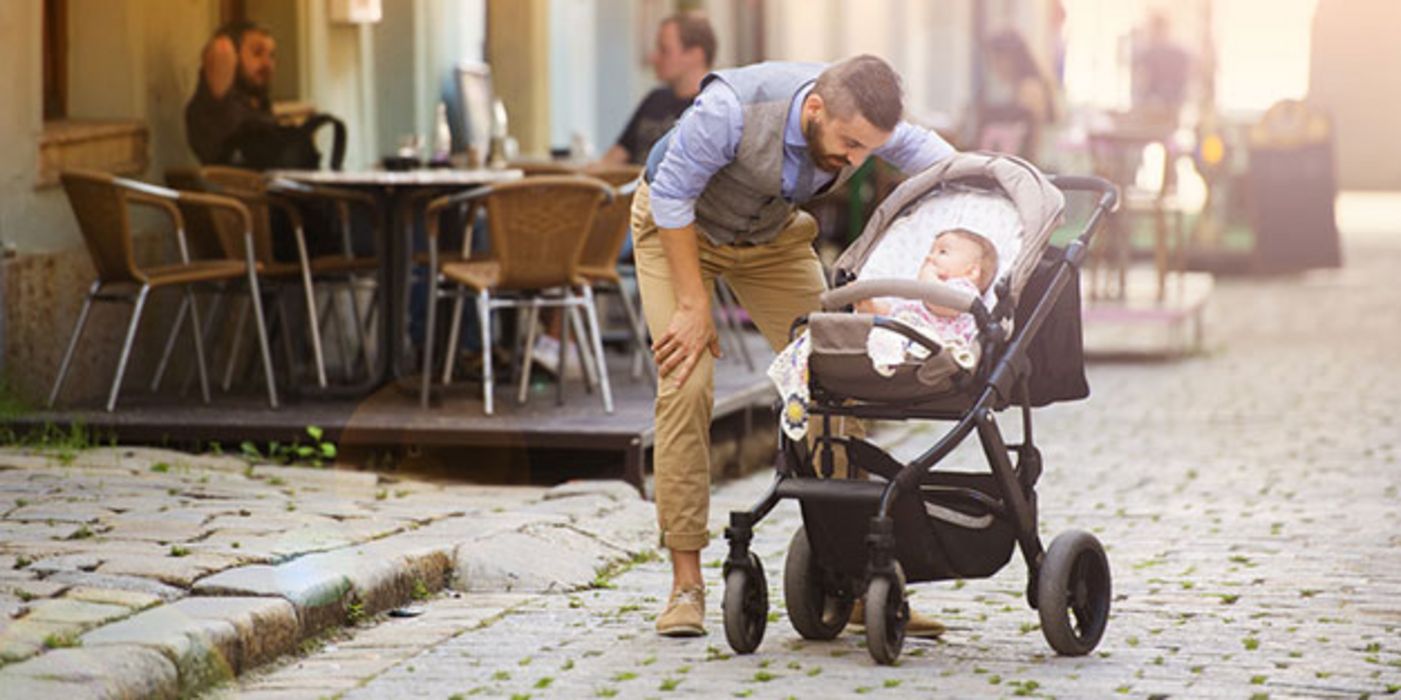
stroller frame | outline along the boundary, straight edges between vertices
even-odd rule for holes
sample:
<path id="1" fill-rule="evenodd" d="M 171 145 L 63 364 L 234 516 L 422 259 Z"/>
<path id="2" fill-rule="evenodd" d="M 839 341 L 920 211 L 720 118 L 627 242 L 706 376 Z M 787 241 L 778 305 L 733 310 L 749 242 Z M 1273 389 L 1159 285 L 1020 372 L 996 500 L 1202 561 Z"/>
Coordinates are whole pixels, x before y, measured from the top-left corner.
<path id="1" fill-rule="evenodd" d="M 774 482 L 751 510 L 731 512 L 726 535 L 730 551 L 724 563 L 724 615 L 727 638 L 737 653 L 752 653 L 762 639 L 768 611 L 768 593 L 761 562 L 750 549 L 754 528 L 785 498 L 802 504 L 805 526 L 796 532 L 787 557 L 784 589 L 791 623 L 808 639 L 833 639 L 846 625 L 855 600 L 864 595 L 867 648 L 878 663 L 892 664 L 899 655 L 910 611 L 903 598 L 906 576 L 900 561 L 895 512 L 899 501 L 970 504 L 1009 527 L 1028 569 L 1027 602 L 1040 613 L 1043 632 L 1054 650 L 1065 655 L 1086 655 L 1097 645 L 1107 620 L 1110 595 L 1109 568 L 1101 546 L 1088 532 L 1069 530 L 1045 548 L 1038 533 L 1035 486 L 1043 466 L 1033 438 L 1027 349 L 1067 286 L 1079 273 L 1094 234 L 1117 205 L 1119 193 L 1111 183 L 1097 177 L 1047 176 L 1060 191 L 1098 193 L 1098 200 L 1081 233 L 1070 242 L 1029 318 L 1008 334 L 1001 322 L 1016 313 L 1006 288 L 999 287 L 999 302 L 990 313 L 978 299 L 971 310 L 979 326 L 983 360 L 961 388 L 975 398 L 971 405 L 953 408 L 935 401 L 912 405 L 850 404 L 813 386 L 809 415 L 822 418 L 823 432 L 815 439 L 817 455 L 781 435 Z M 957 421 L 933 446 L 905 465 L 864 439 L 831 436 L 831 418 Z M 866 555 L 864 570 L 838 573 L 829 552 L 823 562 L 821 543 L 807 536 L 819 518 L 809 504 L 823 504 L 827 509 L 875 507 L 864 540 Z M 996 488 L 973 488 L 935 467 L 976 431 Z M 1012 405 L 1021 407 L 1022 442 L 1007 444 L 994 414 Z M 996 573 L 939 572 L 924 567 L 910 582 L 985 577 Z M 898 332 L 939 352 L 939 347 L 899 324 L 877 316 L 874 325 Z M 834 478 L 834 447 L 843 449 L 851 468 L 846 478 Z M 938 500 L 922 492 L 944 474 Z M 857 467 L 885 478 L 884 482 L 855 478 Z M 808 319 L 802 316 L 793 323 L 793 335 Z M 944 548 L 948 535 L 935 534 L 935 541 Z M 1008 559 L 990 563 L 999 570 Z"/>

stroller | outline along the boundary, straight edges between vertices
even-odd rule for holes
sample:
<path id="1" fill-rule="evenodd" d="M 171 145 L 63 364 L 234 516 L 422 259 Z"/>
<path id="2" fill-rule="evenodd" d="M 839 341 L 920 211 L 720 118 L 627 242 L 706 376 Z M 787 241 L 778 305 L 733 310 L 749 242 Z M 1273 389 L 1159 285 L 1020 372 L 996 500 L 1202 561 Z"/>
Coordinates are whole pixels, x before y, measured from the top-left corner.
<path id="1" fill-rule="evenodd" d="M 768 590 L 761 562 L 749 548 L 754 527 L 783 499 L 798 500 L 804 524 L 793 536 L 785 561 L 784 594 L 789 620 L 803 638 L 832 640 L 845 628 L 856 600 L 862 597 L 868 650 L 877 663 L 892 664 L 901 652 L 909 609 L 904 596 L 906 583 L 992 576 L 1007 563 L 1017 544 L 1028 567 L 1027 602 L 1038 611 L 1044 636 L 1057 653 L 1074 656 L 1092 652 L 1105 630 L 1111 599 L 1110 569 L 1102 545 L 1087 531 L 1062 532 L 1044 550 L 1038 534 L 1035 486 L 1043 466 L 1032 436 L 1031 407 L 1087 396 L 1080 342 L 1078 275 L 1092 236 L 1119 199 L 1113 184 L 1095 177 L 1045 176 L 1023 160 L 1004 155 L 969 153 L 953 156 L 903 183 L 881 204 L 859 238 L 835 263 L 835 286 L 822 297 L 823 310 L 795 320 L 790 338 L 806 325 L 811 346 L 808 362 L 809 415 L 825 429 L 812 445 L 780 435 L 775 481 L 752 511 L 732 511 L 726 534 L 730 549 L 724 564 L 723 618 L 727 640 L 736 653 L 751 653 L 763 639 L 768 613 Z M 999 273 L 985 299 L 941 284 L 867 275 L 889 233 L 945 200 L 966 207 L 1001 207 L 1012 223 L 1011 242 L 999 242 Z M 890 296 L 915 299 L 973 314 L 978 329 L 976 365 L 951 360 L 935 341 L 892 318 L 850 311 L 858 300 Z M 832 420 L 838 418 L 951 421 L 956 425 L 925 452 L 905 465 L 863 438 L 831 436 Z M 896 332 L 929 350 L 924 359 L 909 359 L 889 376 L 875 371 L 864 349 L 873 327 Z M 1088 192 L 1099 197 L 1081 233 L 1064 248 L 1047 245 L 1065 204 L 1062 192 Z M 976 430 L 991 473 L 950 472 L 935 466 Z M 1021 408 L 1022 441 L 1007 445 L 995 420 L 995 412 L 1013 406 Z M 833 478 L 837 449 L 844 451 L 851 473 Z"/>

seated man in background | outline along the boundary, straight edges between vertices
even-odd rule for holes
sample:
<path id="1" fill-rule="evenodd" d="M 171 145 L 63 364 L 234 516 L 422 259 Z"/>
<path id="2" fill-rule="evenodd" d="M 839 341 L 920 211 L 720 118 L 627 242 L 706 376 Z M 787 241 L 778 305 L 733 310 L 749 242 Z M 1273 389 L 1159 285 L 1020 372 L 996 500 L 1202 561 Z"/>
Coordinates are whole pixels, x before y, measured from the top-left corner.
<path id="1" fill-rule="evenodd" d="M 204 165 L 227 164 L 229 139 L 251 123 L 275 124 L 269 92 L 275 68 L 275 41 L 267 29 L 248 20 L 229 23 L 220 28 L 204 49 L 198 85 L 185 110 L 187 138 L 199 161 Z"/>
<path id="2" fill-rule="evenodd" d="M 656 46 L 650 57 L 657 79 L 666 84 L 651 91 L 638 106 L 616 143 L 602 157 L 602 162 L 609 165 L 643 164 L 652 147 L 675 123 L 700 91 L 702 78 L 709 73 L 714 63 L 717 41 L 712 27 L 704 15 L 696 12 L 680 12 L 665 19 L 658 27 Z"/>

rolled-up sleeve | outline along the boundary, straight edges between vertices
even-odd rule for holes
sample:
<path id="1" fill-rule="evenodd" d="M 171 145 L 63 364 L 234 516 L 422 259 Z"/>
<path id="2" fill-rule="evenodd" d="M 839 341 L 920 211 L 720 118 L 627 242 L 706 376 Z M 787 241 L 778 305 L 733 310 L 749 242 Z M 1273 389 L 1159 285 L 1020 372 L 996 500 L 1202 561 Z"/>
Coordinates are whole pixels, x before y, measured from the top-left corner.
<path id="1" fill-rule="evenodd" d="M 906 174 L 912 174 L 920 172 L 955 153 L 955 149 L 946 141 L 933 131 L 903 121 L 898 124 L 892 137 L 872 154 L 887 161 Z"/>
<path id="2" fill-rule="evenodd" d="M 713 80 L 697 97 L 695 101 L 676 124 L 668 140 L 667 150 L 650 184 L 651 208 L 653 217 L 659 228 L 682 228 L 695 220 L 695 203 L 715 172 L 735 159 L 743 127 L 743 112 L 737 96 L 730 87 L 719 80 Z"/>

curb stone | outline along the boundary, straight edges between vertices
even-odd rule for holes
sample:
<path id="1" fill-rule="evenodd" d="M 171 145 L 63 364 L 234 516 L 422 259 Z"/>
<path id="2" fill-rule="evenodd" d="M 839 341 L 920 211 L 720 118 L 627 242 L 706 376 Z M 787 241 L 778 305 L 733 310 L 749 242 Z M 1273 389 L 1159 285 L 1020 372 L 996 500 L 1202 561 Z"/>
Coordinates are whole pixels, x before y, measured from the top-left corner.
<path id="1" fill-rule="evenodd" d="M 89 698 L 108 700 L 162 700 L 176 698 L 180 696 L 176 666 L 160 652 L 132 645 L 116 645 L 102 650 L 72 649 L 54 650 L 23 662 L 0 669 L 0 696 L 18 698 L 48 698 L 52 700 L 85 700 Z"/>
<path id="2" fill-rule="evenodd" d="M 651 506 L 627 483 L 571 482 L 547 491 L 544 497 L 522 508 L 481 517 L 448 517 L 382 539 L 304 556 L 277 565 L 255 564 L 233 568 L 196 580 L 186 598 L 153 607 L 81 635 L 82 648 L 52 650 L 0 669 L 0 697 L 89 698 L 159 698 L 191 696 L 297 649 L 302 642 L 339 626 L 404 605 L 425 593 L 466 586 L 476 592 L 562 592 L 591 586 L 600 573 L 655 546 Z M 86 605 L 137 608 L 158 603 L 162 596 L 149 590 L 87 600 Z"/>

